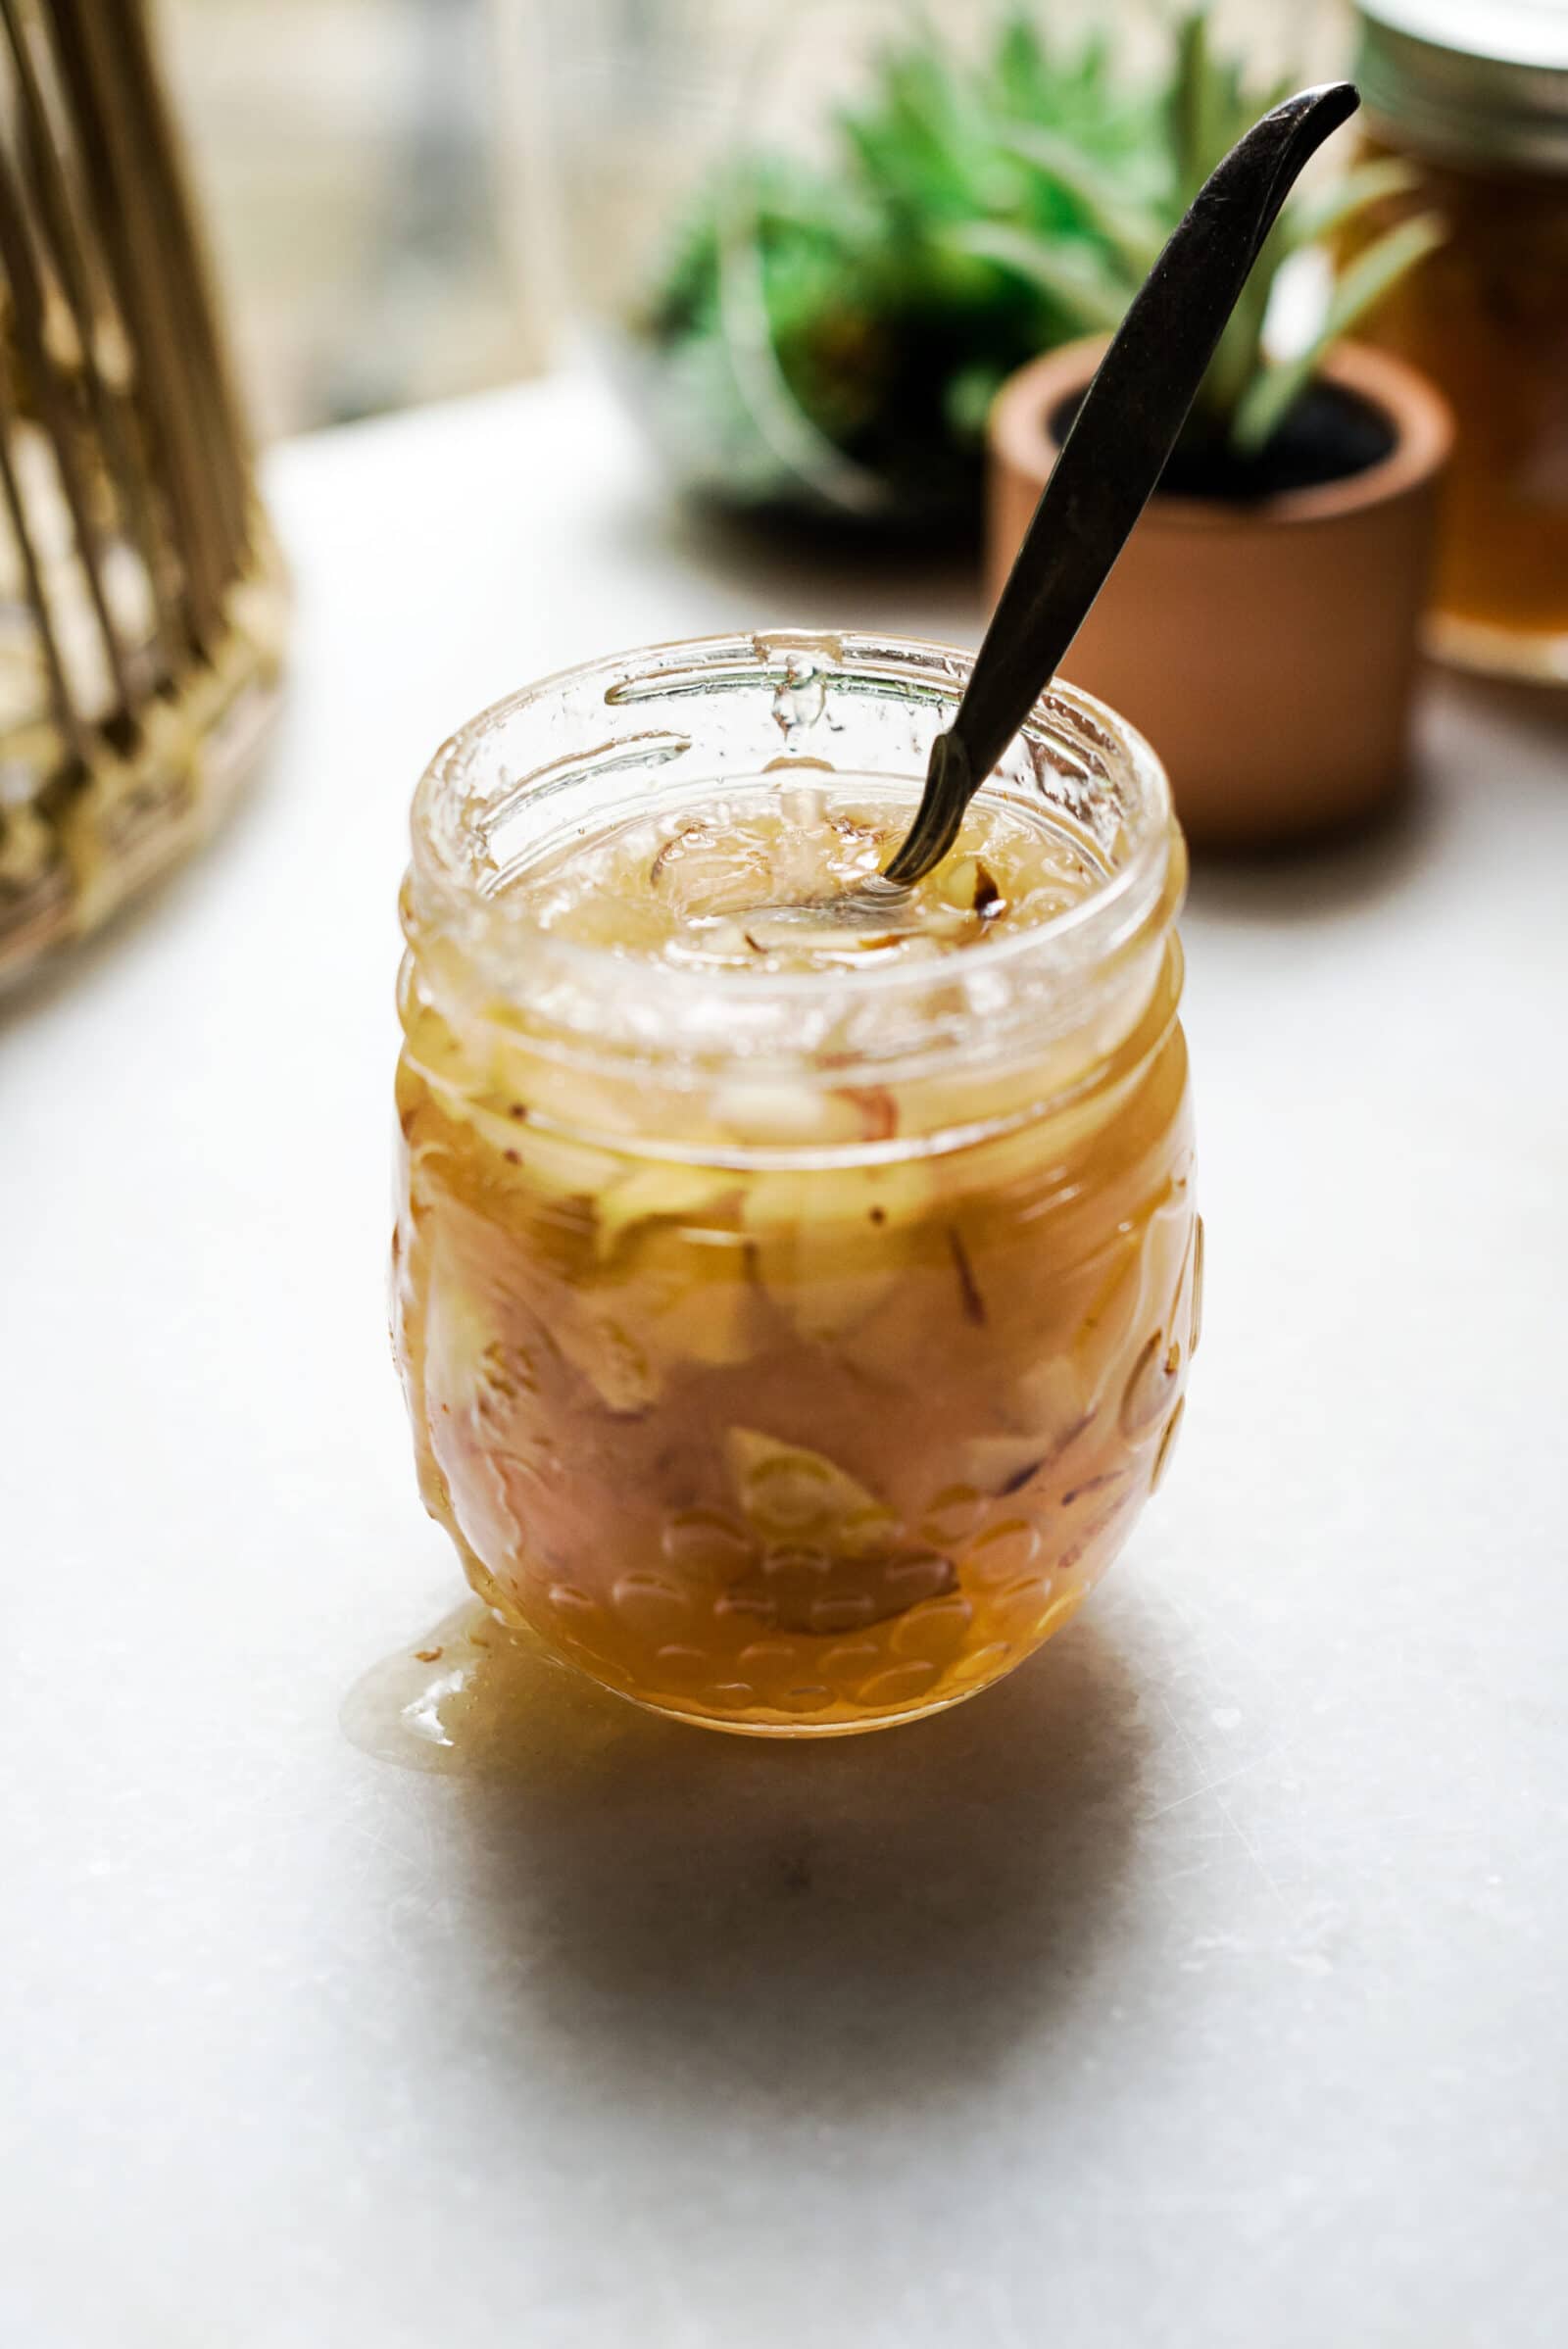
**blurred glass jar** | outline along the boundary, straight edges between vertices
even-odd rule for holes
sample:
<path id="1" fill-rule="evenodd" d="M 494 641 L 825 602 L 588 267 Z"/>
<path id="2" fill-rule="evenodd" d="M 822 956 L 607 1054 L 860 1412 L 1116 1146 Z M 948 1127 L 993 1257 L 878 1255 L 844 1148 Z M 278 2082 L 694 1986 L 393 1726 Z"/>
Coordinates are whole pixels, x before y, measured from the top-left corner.
<path id="1" fill-rule="evenodd" d="M 1447 241 L 1404 281 L 1362 332 L 1422 367 L 1445 391 L 1456 415 L 1457 440 L 1446 489 L 1432 642 L 1440 656 L 1483 671 L 1568 680 L 1568 3 L 1553 0 L 1360 0 L 1359 78 L 1375 150 L 1416 163 L 1422 185 L 1365 223 L 1369 237 L 1396 211 L 1438 205 L 1448 222 Z"/>
<path id="2" fill-rule="evenodd" d="M 1076 298 L 1070 265 L 1054 290 L 965 243 L 974 222 L 1027 201 L 1073 226 L 1085 201 L 1053 181 L 1044 196 L 1004 139 L 1020 121 L 1083 133 L 1091 150 L 1136 172 L 1148 167 L 1141 113 L 1076 6 L 1052 12 L 1048 42 L 1023 12 L 975 11 L 960 0 L 550 0 L 532 54 L 547 90 L 567 304 L 589 330 L 677 483 L 728 508 L 792 511 L 895 532 L 977 524 L 986 411 L 1003 379 L 1041 349 L 1112 321 L 1087 269 Z M 528 119 L 521 47 L 509 121 Z M 495 0 L 505 22 L 526 0 Z"/>
<path id="3" fill-rule="evenodd" d="M 551 122 L 566 301 L 678 486 L 708 501 L 742 510 L 793 510 L 873 521 L 891 519 L 897 494 L 877 466 L 851 457 L 860 403 L 873 397 L 864 319 L 841 313 L 832 296 L 833 235 L 779 238 L 766 204 L 798 168 L 804 194 L 809 155 L 835 95 L 852 82 L 869 20 L 891 31 L 898 10 L 811 0 L 790 11 L 763 0 L 553 0 L 546 10 Z M 930 483 L 916 509 L 945 502 Z"/>
<path id="4" fill-rule="evenodd" d="M 1112 1558 L 1170 1458 L 1199 1323 L 1201 1271 L 1175 922 L 1186 863 L 1158 761 L 1106 709 L 1065 686 L 1049 694 L 984 792 L 1078 852 L 1084 891 L 1065 909 L 972 953 L 853 968 L 709 970 L 558 934 L 535 919 L 514 879 L 639 806 L 747 775 L 784 794 L 840 774 L 902 779 L 912 806 L 933 734 L 951 720 L 969 663 L 940 647 L 790 634 L 672 645 L 549 679 L 476 720 L 447 747 L 418 789 L 405 912 L 394 1324 L 425 1498 L 488 1604 L 604 1684 L 653 1708 L 732 1731 L 844 1734 L 941 1709 L 1000 1679 L 1067 1621 Z"/>

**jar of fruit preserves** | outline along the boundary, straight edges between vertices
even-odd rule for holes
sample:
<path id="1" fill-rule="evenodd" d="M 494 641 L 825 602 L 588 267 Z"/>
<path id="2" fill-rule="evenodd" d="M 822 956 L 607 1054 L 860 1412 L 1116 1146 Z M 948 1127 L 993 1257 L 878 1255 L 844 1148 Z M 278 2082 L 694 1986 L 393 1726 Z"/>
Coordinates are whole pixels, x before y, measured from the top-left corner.
<path id="1" fill-rule="evenodd" d="M 1365 220 L 1361 233 L 1369 238 L 1402 210 L 1438 208 L 1446 220 L 1446 239 L 1390 296 L 1362 333 L 1418 365 L 1447 394 L 1458 433 L 1446 484 L 1433 634 L 1434 650 L 1469 667 L 1546 680 L 1568 679 L 1568 0 L 1361 0 L 1358 72 L 1376 154 L 1397 156 L 1414 166 L 1418 182 Z"/>
<path id="2" fill-rule="evenodd" d="M 1203 1241 L 1196 1210 L 1176 916 L 1186 865 L 1163 773 L 1145 742 L 1087 695 L 1054 687 L 975 802 L 954 854 L 877 926 L 841 919 L 833 893 L 876 870 L 911 816 L 933 733 L 950 722 L 969 665 L 958 652 L 864 637 L 777 633 L 673 645 L 593 664 L 527 689 L 463 730 L 420 783 L 405 897 L 394 1325 L 425 1497 L 491 1608 L 626 1697 L 720 1729 L 792 1735 L 862 1731 L 949 1706 L 1005 1674 L 1070 1618 L 1121 1544 L 1171 1456 L 1199 1325 Z"/>

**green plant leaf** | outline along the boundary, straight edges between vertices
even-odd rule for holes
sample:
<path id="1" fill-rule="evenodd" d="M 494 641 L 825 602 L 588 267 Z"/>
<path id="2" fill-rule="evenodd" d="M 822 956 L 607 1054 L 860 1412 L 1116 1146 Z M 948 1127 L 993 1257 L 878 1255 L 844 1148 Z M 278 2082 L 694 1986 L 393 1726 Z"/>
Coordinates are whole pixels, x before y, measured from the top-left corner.
<path id="1" fill-rule="evenodd" d="M 1002 25 L 996 45 L 995 79 L 1004 103 L 1033 117 L 1047 106 L 1055 69 L 1048 56 L 1040 26 L 1022 10 L 1009 11 Z"/>
<path id="2" fill-rule="evenodd" d="M 1369 207 L 1409 191 L 1420 184 L 1420 174 L 1413 167 L 1391 157 L 1357 165 L 1327 185 L 1304 192 L 1287 207 L 1282 221 L 1289 251 L 1298 251 L 1319 242 Z"/>
<path id="3" fill-rule="evenodd" d="M 945 387 L 943 405 L 949 427 L 961 442 L 977 447 L 983 442 L 988 417 L 1004 377 L 998 369 L 983 363 L 976 363 L 956 370 Z"/>
<path id="4" fill-rule="evenodd" d="M 1264 368 L 1253 380 L 1237 408 L 1231 435 L 1233 448 L 1248 456 L 1262 450 L 1310 380 L 1327 351 L 1417 263 L 1444 241 L 1446 226 L 1440 215 L 1426 214 L 1391 229 L 1358 257 L 1339 280 L 1320 327 L 1309 347 L 1289 361 Z"/>
<path id="5" fill-rule="evenodd" d="M 1085 224 L 1127 266 L 1129 276 L 1124 298 L 1128 302 L 1162 248 L 1169 229 L 1153 211 L 1127 201 L 1124 175 L 1091 157 L 1067 135 L 1032 124 L 1006 125 L 1000 134 L 1004 149 L 1028 163 L 1071 198 Z"/>
<path id="6" fill-rule="evenodd" d="M 956 251 L 988 261 L 1023 279 L 1049 298 L 1064 315 L 1073 332 L 1112 332 L 1126 309 L 1127 290 L 1120 280 L 1087 246 L 1048 239 L 1009 222 L 979 220 L 955 224 L 945 239 Z"/>
<path id="7" fill-rule="evenodd" d="M 1182 18 L 1175 28 L 1175 52 L 1167 107 L 1168 134 L 1175 168 L 1177 196 L 1181 208 L 1189 204 L 1205 175 L 1204 158 L 1209 144 L 1209 122 L 1214 96 L 1208 45 L 1207 9 L 1199 7 Z"/>

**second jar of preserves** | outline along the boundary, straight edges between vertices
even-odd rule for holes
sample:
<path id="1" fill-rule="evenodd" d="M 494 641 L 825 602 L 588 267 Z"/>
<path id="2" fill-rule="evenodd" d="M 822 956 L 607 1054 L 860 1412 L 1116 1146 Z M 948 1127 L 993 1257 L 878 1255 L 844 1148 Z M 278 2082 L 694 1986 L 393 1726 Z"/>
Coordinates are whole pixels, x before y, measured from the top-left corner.
<path id="1" fill-rule="evenodd" d="M 1446 489 L 1433 633 L 1434 650 L 1467 666 L 1541 679 L 1568 679 L 1568 4 L 1550 0 L 1360 0 L 1359 79 L 1378 151 L 1405 157 L 1420 174 L 1420 188 L 1390 206 L 1437 207 L 1446 219 L 1446 240 L 1391 296 L 1364 333 L 1415 363 L 1440 385 L 1454 410 L 1458 436 Z"/>
<path id="2" fill-rule="evenodd" d="M 458 735 L 419 787 L 406 898 L 395 1326 L 425 1496 L 490 1606 L 610 1688 L 662 1711 L 729 1730 L 799 1735 L 865 1730 L 948 1706 L 1003 1676 L 1070 1618 L 1120 1544 L 1172 1455 L 1199 1321 L 1201 1275 L 1174 921 L 1186 867 L 1162 771 L 1145 744 L 1098 703 L 1055 687 L 972 807 L 956 851 L 877 925 L 841 919 L 833 893 L 875 873 L 909 821 L 932 736 L 950 722 L 968 667 L 959 653 L 865 638 L 773 633 L 675 645 L 586 667 L 523 692 Z"/>

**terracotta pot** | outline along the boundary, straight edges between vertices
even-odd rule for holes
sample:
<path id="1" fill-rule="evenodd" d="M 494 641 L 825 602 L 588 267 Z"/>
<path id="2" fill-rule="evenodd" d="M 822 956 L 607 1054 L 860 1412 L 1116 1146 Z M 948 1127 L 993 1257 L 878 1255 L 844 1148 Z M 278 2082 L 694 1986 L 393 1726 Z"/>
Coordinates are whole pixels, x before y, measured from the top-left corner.
<path id="1" fill-rule="evenodd" d="M 1452 423 L 1443 398 L 1414 370 L 1379 351 L 1343 345 L 1322 371 L 1384 413 L 1396 434 L 1388 458 L 1345 480 L 1243 505 L 1175 497 L 1152 500 L 1066 659 L 1064 675 L 1111 704 L 1149 736 L 1170 772 L 1183 824 L 1196 843 L 1241 847 L 1271 844 L 1344 826 L 1370 814 L 1397 794 L 1406 773 L 1409 710 L 1434 540 L 1438 484 L 1451 445 Z M 1087 384 L 1103 345 L 1097 341 L 1070 345 L 1027 367 L 1002 389 L 991 417 L 988 585 L 997 594 L 1059 449 L 1051 422 Z"/>

